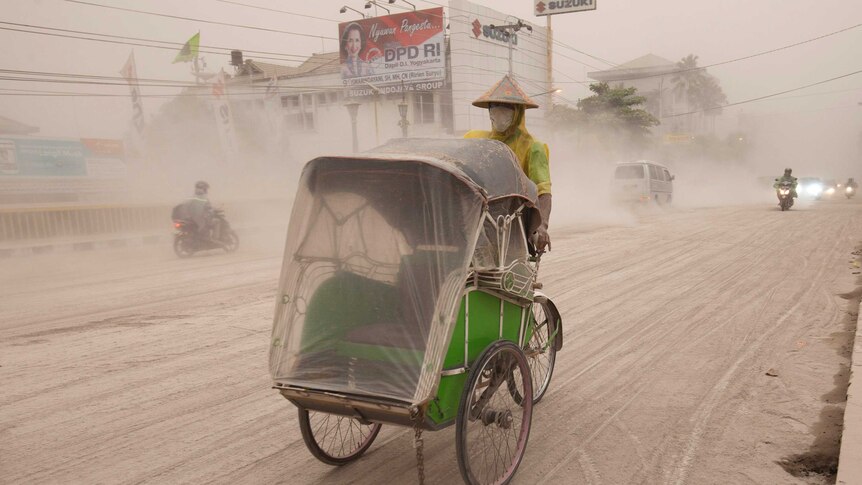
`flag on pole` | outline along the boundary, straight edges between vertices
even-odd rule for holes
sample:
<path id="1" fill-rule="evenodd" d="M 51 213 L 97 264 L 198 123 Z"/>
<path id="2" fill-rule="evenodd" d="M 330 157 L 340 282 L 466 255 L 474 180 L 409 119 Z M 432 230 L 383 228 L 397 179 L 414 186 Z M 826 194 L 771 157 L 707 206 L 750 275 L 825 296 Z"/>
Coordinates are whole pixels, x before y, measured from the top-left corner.
<path id="1" fill-rule="evenodd" d="M 193 61 L 198 56 L 199 48 L 200 33 L 198 32 L 187 41 L 174 59 L 173 63 Z"/>
<path id="2" fill-rule="evenodd" d="M 231 164 L 236 163 L 238 155 L 238 147 L 231 109 L 226 94 L 226 74 L 222 68 L 217 76 L 215 81 L 212 85 L 212 93 L 214 98 L 212 101 L 213 111 L 221 144 L 224 157 L 227 162 Z"/>
<path id="3" fill-rule="evenodd" d="M 120 72 L 123 77 L 127 82 L 130 88 L 130 95 L 132 103 L 132 123 L 133 127 L 131 141 L 131 148 L 133 152 L 140 154 L 143 143 L 142 137 L 145 123 L 142 102 L 136 69 L 136 65 L 133 50 Z"/>

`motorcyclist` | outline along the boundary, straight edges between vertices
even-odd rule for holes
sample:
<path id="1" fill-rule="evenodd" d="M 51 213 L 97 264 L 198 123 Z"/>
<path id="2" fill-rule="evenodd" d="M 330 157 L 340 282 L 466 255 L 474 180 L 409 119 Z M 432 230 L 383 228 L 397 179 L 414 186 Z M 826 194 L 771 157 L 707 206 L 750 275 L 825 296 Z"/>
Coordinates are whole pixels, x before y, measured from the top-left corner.
<path id="1" fill-rule="evenodd" d="M 849 177 L 846 183 L 846 187 L 850 187 L 854 189 L 854 190 L 858 189 L 858 185 L 855 181 L 853 177 Z"/>
<path id="2" fill-rule="evenodd" d="M 527 96 L 514 79 L 506 75 L 483 95 L 472 103 L 476 107 L 488 109 L 492 131 L 472 130 L 465 134 L 465 138 L 486 138 L 498 140 L 509 146 L 519 160 L 521 169 L 536 184 L 538 191 L 538 208 L 543 220 L 535 232 L 536 250 L 550 249 L 550 238 L 548 234 L 548 223 L 552 205 L 549 163 L 549 150 L 547 145 L 534 139 L 527 130 L 525 124 L 525 110 L 531 108 L 538 108 L 538 105 Z"/>
<path id="3" fill-rule="evenodd" d="M 792 176 L 792 168 L 785 168 L 783 177 L 776 178 L 773 186 L 776 190 L 784 183 L 789 183 L 791 186 L 791 198 L 797 198 L 798 196 L 796 191 L 797 185 L 797 178 Z"/>
<path id="4" fill-rule="evenodd" d="M 214 217 L 213 216 L 214 212 L 209 200 L 208 195 L 209 184 L 202 180 L 195 183 L 194 195 L 184 202 L 186 212 L 191 221 L 195 223 L 197 230 L 197 235 L 202 238 L 207 239 L 214 236 L 210 233 L 213 233 L 215 228 L 213 226 Z"/>

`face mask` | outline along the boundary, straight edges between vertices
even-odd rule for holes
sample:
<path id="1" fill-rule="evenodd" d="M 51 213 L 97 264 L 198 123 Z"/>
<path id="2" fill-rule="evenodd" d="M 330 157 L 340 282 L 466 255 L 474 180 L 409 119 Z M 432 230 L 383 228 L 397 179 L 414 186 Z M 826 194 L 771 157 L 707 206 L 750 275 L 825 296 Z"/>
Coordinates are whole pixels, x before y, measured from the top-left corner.
<path id="1" fill-rule="evenodd" d="M 515 111 L 514 109 L 507 106 L 494 106 L 489 109 L 490 118 L 493 130 L 501 133 L 506 131 L 511 125 L 514 117 Z"/>

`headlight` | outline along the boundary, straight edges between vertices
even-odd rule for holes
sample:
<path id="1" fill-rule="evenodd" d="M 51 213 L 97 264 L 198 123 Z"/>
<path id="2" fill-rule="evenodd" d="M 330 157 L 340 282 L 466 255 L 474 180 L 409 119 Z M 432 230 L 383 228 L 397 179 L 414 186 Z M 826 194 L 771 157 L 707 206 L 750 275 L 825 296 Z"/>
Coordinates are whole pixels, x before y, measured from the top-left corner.
<path id="1" fill-rule="evenodd" d="M 826 194 L 831 195 L 835 193 L 835 188 L 831 187 L 829 187 L 825 192 Z"/>
<path id="2" fill-rule="evenodd" d="M 846 187 L 845 191 L 848 193 L 852 193 L 854 189 L 852 188 L 854 187 Z"/>
<path id="3" fill-rule="evenodd" d="M 821 193 L 822 191 L 822 187 L 818 185 L 812 185 L 807 187 L 807 192 L 811 195 L 817 195 Z"/>

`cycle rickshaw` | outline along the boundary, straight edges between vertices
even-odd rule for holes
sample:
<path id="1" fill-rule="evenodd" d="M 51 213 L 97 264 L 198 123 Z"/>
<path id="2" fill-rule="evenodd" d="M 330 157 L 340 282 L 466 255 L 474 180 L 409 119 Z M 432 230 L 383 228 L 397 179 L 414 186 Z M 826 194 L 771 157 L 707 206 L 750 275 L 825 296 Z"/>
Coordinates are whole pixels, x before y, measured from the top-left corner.
<path id="1" fill-rule="evenodd" d="M 456 454 L 462 477 L 469 484 L 508 483 L 519 466 L 528 440 L 533 406 L 546 392 L 562 340 L 561 317 L 552 302 L 538 290 L 536 279 L 540 258 L 527 237 L 539 223 L 536 186 L 522 173 L 510 148 L 494 140 L 399 139 L 368 153 L 347 157 L 320 157 L 309 162 L 303 170 L 289 225 L 271 341 L 270 368 L 275 388 L 298 408 L 302 436 L 311 453 L 326 464 L 342 465 L 360 457 L 370 446 L 384 423 L 414 428 L 421 483 L 422 479 L 421 432 L 456 425 Z"/>

